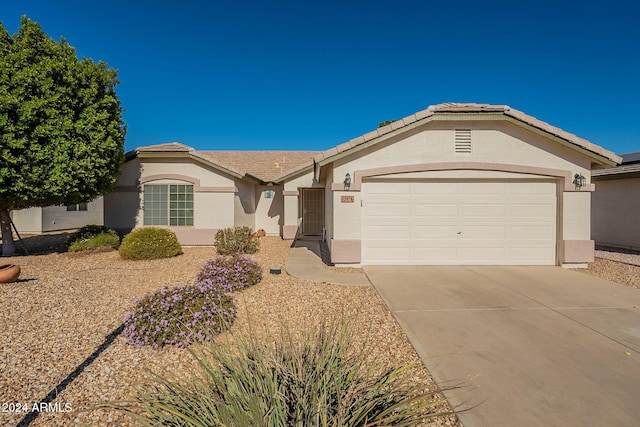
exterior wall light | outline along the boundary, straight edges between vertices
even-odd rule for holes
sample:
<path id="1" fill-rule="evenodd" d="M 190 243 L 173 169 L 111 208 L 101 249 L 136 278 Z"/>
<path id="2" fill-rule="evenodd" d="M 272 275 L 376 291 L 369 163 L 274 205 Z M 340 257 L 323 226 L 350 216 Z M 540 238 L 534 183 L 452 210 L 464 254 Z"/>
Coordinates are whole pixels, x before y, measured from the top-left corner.
<path id="1" fill-rule="evenodd" d="M 579 189 L 586 185 L 586 178 L 582 175 L 578 173 L 577 172 L 574 176 L 573 184 L 574 184 L 576 189 Z"/>
<path id="2" fill-rule="evenodd" d="M 345 189 L 349 189 L 351 184 L 351 177 L 349 173 L 346 173 L 345 178 L 343 184 Z"/>

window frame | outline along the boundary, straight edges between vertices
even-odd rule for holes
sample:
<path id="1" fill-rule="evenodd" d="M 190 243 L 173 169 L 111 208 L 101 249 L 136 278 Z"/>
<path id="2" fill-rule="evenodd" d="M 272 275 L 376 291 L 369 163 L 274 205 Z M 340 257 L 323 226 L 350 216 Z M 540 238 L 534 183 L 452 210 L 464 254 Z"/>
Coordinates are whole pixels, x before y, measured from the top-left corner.
<path id="1" fill-rule="evenodd" d="M 143 185 L 143 225 L 148 226 L 190 227 L 194 227 L 194 193 L 194 185 L 190 183 L 153 183 Z"/>

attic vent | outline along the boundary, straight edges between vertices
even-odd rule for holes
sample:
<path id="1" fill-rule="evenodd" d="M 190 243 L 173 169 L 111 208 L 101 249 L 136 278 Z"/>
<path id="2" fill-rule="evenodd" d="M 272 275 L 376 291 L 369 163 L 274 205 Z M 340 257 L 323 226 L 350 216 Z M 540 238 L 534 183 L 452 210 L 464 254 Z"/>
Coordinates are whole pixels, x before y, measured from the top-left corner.
<path id="1" fill-rule="evenodd" d="M 455 153 L 464 154 L 471 154 L 471 129 L 455 129 Z"/>

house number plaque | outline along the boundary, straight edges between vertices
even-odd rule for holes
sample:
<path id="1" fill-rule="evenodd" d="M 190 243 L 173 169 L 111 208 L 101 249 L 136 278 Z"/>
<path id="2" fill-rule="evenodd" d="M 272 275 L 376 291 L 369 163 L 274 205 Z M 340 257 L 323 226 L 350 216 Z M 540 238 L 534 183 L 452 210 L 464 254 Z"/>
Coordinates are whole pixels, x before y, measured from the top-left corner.
<path id="1" fill-rule="evenodd" d="M 342 197 L 341 195 L 341 202 L 344 203 L 354 203 L 354 196 L 347 195 L 343 195 Z"/>

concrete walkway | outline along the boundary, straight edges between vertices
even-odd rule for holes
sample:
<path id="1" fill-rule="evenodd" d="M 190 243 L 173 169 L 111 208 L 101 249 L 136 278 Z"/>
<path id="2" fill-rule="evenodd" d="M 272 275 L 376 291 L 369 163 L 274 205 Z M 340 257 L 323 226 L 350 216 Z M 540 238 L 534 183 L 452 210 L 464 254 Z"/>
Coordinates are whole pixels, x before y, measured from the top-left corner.
<path id="1" fill-rule="evenodd" d="M 286 263 L 286 272 L 290 275 L 298 278 L 316 282 L 342 285 L 361 286 L 369 286 L 371 285 L 364 273 L 340 273 L 330 271 L 324 267 L 321 259 L 320 244 L 319 240 L 297 240 L 291 254 Z"/>
<path id="2" fill-rule="evenodd" d="M 366 266 L 365 271 L 407 334 L 411 342 L 440 386 L 446 388 L 449 382 L 463 383 L 466 387 L 444 393 L 455 408 L 473 407 L 459 415 L 464 426 L 640 426 L 640 290 L 612 283 L 586 274 L 557 267 L 392 267 Z"/>

